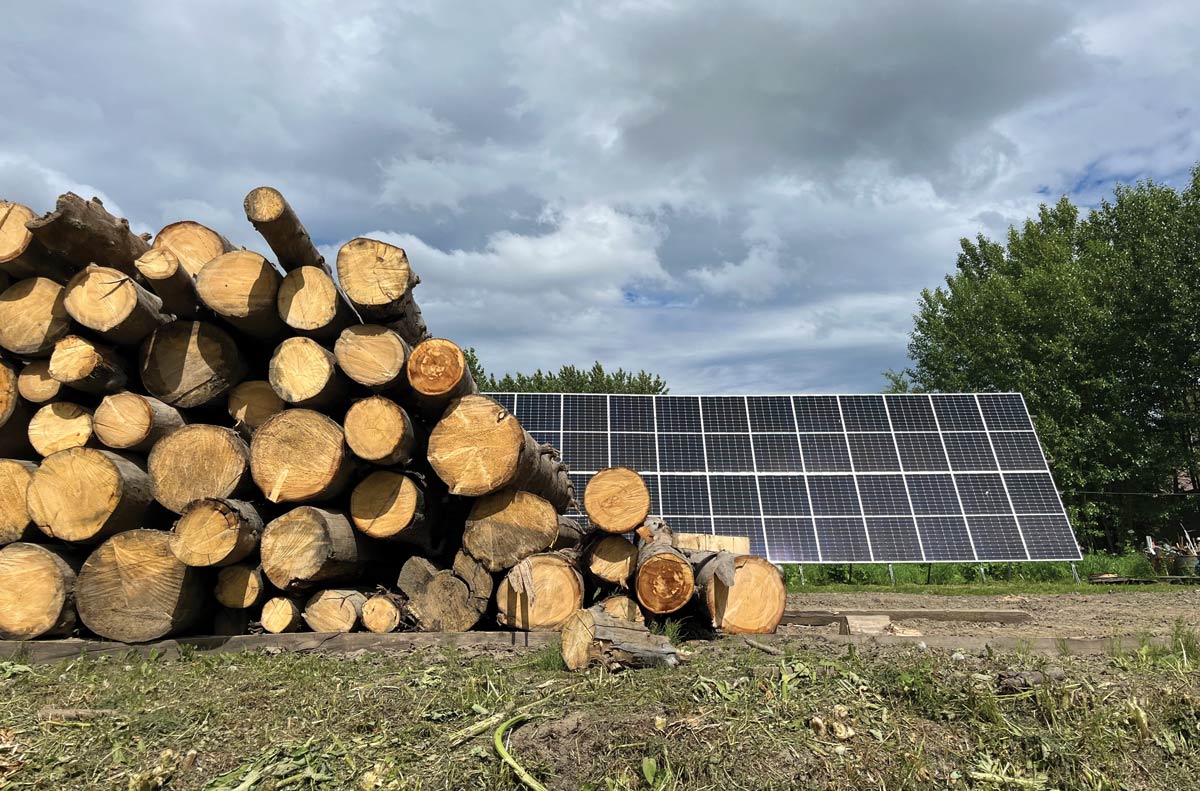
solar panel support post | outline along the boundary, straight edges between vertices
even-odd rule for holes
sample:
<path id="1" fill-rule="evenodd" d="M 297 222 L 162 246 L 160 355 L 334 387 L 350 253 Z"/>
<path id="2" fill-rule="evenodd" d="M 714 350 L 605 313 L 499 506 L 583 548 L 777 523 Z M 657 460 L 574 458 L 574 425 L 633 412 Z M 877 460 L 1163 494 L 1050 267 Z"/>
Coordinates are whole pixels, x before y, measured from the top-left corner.
<path id="1" fill-rule="evenodd" d="M 980 575 L 982 582 L 987 582 L 987 578 L 984 567 L 981 562 L 978 566 L 978 571 Z"/>
<path id="2" fill-rule="evenodd" d="M 1074 581 L 1078 585 L 1081 581 L 1075 562 L 1071 562 L 1070 567 Z"/>
<path id="3" fill-rule="evenodd" d="M 889 563 L 887 566 L 889 576 L 891 584 L 894 587 L 896 583 L 894 572 L 893 564 Z"/>
<path id="4" fill-rule="evenodd" d="M 803 586 L 806 584 L 805 579 L 803 568 L 804 568 L 801 563 L 798 567 L 799 571 L 800 585 Z"/>
<path id="5" fill-rule="evenodd" d="M 927 563 L 927 574 L 926 585 L 932 584 L 931 583 L 932 567 L 932 563 Z"/>

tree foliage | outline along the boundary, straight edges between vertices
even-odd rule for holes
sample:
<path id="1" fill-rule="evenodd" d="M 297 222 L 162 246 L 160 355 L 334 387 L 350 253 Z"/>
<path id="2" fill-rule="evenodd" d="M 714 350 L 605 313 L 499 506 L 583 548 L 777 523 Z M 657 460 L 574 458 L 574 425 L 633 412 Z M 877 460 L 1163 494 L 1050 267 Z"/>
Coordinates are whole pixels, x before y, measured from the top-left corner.
<path id="1" fill-rule="evenodd" d="M 901 376 L 889 371 L 889 388 L 940 391 L 1019 391 L 1024 393 L 1082 543 L 1111 549 L 1140 542 L 1143 534 L 1177 540 L 1181 521 L 1194 530 L 1200 497 L 1178 496 L 1198 481 L 1200 360 L 1200 166 L 1182 191 L 1148 181 L 1115 189 L 1114 196 L 1083 216 L 1067 198 L 1041 209 L 1020 228 L 1011 228 L 1004 244 L 981 236 L 962 240 L 955 271 L 941 288 L 922 292 L 908 353 L 914 365 Z"/>
<path id="2" fill-rule="evenodd" d="M 474 349 L 465 349 L 465 354 L 475 380 L 481 391 L 489 392 L 550 392 L 618 394 L 666 394 L 668 390 L 666 383 L 660 376 L 642 370 L 634 373 L 619 368 L 614 371 L 607 371 L 600 362 L 596 361 L 590 369 L 583 369 L 570 365 L 562 366 L 557 372 L 544 372 L 539 369 L 532 374 L 505 374 L 499 377 L 485 371 Z"/>

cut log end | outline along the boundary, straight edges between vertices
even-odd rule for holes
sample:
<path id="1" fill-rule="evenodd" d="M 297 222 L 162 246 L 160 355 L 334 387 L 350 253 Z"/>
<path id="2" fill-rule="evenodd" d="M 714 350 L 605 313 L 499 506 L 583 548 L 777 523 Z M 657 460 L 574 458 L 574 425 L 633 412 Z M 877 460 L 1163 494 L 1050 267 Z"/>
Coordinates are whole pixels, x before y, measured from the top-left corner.
<path id="1" fill-rule="evenodd" d="M 277 297 L 277 310 L 284 323 L 295 330 L 314 337 L 329 338 L 336 336 L 352 321 L 352 315 L 342 300 L 335 283 L 322 267 L 302 266 L 291 271 L 280 284 Z"/>
<path id="2" fill-rule="evenodd" d="M 344 430 L 347 443 L 353 453 L 361 459 L 384 466 L 407 464 L 413 460 L 417 447 L 416 433 L 413 422 L 406 411 L 396 403 L 382 396 L 372 396 L 355 402 L 347 412 L 344 421 Z"/>
<path id="3" fill-rule="evenodd" d="M 197 321 L 176 321 L 158 328 L 142 345 L 140 370 L 142 382 L 149 394 L 177 408 L 192 408 L 202 406 L 220 397 L 245 377 L 246 367 L 236 343 L 226 332 L 211 324 Z"/>
<path id="4" fill-rule="evenodd" d="M 465 356 L 460 347 L 451 341 L 440 338 L 433 338 L 422 342 L 413 349 L 407 365 L 408 381 L 415 395 L 428 403 L 444 405 L 452 398 L 475 392 L 475 384 Z"/>
<path id="5" fill-rule="evenodd" d="M 190 276 L 196 277 L 208 262 L 225 253 L 233 251 L 233 246 L 218 233 L 198 223 L 190 221 L 182 221 L 167 226 L 158 233 L 152 245 L 153 249 L 165 249 L 174 255 L 178 262 Z"/>
<path id="6" fill-rule="evenodd" d="M 212 425 L 192 424 L 181 428 L 155 444 L 148 458 L 147 467 L 156 500 L 169 510 L 181 514 L 189 504 L 198 499 L 230 497 L 246 490 L 249 482 L 249 449 L 243 439 L 232 429 Z"/>
<path id="7" fill-rule="evenodd" d="M 250 191 L 244 201 L 244 208 L 247 218 L 253 223 L 266 223 L 278 220 L 289 207 L 281 193 L 273 187 L 263 186 Z"/>
<path id="8" fill-rule="evenodd" d="M 525 442 L 525 431 L 514 416 L 497 403 L 485 397 L 471 395 L 453 402 L 431 433 L 428 453 L 429 461 L 439 476 L 449 487 L 452 493 L 467 496 L 481 496 L 502 489 L 517 477 Z"/>
<path id="9" fill-rule="evenodd" d="M 0 459 L 0 546 L 37 537 L 37 532 L 28 511 L 28 487 L 37 466 L 31 462 L 4 459 Z"/>
<path id="10" fill-rule="evenodd" d="M 349 378 L 362 385 L 382 390 L 404 383 L 406 364 L 410 354 L 410 348 L 400 334 L 390 328 L 379 325 L 354 325 L 343 330 L 336 343 L 334 351 L 338 365 Z"/>
<path id="11" fill-rule="evenodd" d="M 552 505 L 544 499 L 528 492 L 507 490 L 478 499 L 474 504 L 467 519 L 463 540 L 463 548 L 492 572 L 509 569 L 528 556 L 547 550 L 554 542 L 558 533 L 558 516 Z"/>
<path id="12" fill-rule="evenodd" d="M 348 297 L 355 305 L 368 308 L 379 308 L 389 306 L 403 298 L 416 282 L 404 249 L 375 240 L 358 238 L 344 244 L 337 255 L 337 268 L 340 282 Z"/>
<path id="13" fill-rule="evenodd" d="M 251 464 L 254 481 L 270 501 L 279 503 L 332 497 L 345 487 L 351 469 L 342 429 L 335 421 L 319 413 L 304 409 L 291 409 L 271 417 L 255 432 L 251 445 Z"/>
<path id="14" fill-rule="evenodd" d="M 640 475 L 630 468 L 615 467 L 601 471 L 591 478 L 584 493 L 584 506 L 590 521 L 600 529 L 610 533 L 625 533 L 634 530 L 645 522 L 651 506 L 649 491 Z"/>
<path id="15" fill-rule="evenodd" d="M 122 392 L 106 396 L 96 410 L 93 417 L 93 428 L 97 439 L 106 446 L 121 450 L 149 451 L 157 441 L 182 428 L 185 424 L 184 419 L 176 409 L 151 397 L 131 392 Z"/>
<path id="16" fill-rule="evenodd" d="M 128 381 L 124 363 L 112 348 L 98 344 L 78 335 L 69 335 L 57 341 L 50 359 L 49 370 L 51 376 L 60 382 L 80 391 L 98 394 L 114 393 L 125 388 Z"/>
<path id="17" fill-rule="evenodd" d="M 238 330 L 255 337 L 270 338 L 281 335 L 285 329 L 277 309 L 277 297 L 282 279 L 278 272 L 262 255 L 246 250 L 238 250 L 220 255 L 206 263 L 196 278 L 196 290 L 204 303 Z"/>
<path id="18" fill-rule="evenodd" d="M 215 595 L 219 603 L 230 609 L 247 609 L 255 606 L 261 599 L 267 588 L 261 570 L 254 566 L 246 564 L 237 564 L 223 567 L 218 574 Z"/>
<path id="19" fill-rule="evenodd" d="M 587 555 L 587 570 L 598 580 L 626 587 L 633 575 L 637 565 L 638 547 L 620 535 L 605 535 L 594 543 Z"/>
<path id="20" fill-rule="evenodd" d="M 651 556 L 641 562 L 636 573 L 636 591 L 638 600 L 649 612 L 660 615 L 674 612 L 680 609 L 690 600 L 694 593 L 694 573 L 692 567 L 685 558 L 678 554 L 663 552 Z"/>
<path id="21" fill-rule="evenodd" d="M 251 380 L 240 383 L 230 391 L 228 398 L 228 414 L 240 424 L 252 432 L 274 415 L 284 410 L 286 405 L 267 380 Z"/>
<path id="22" fill-rule="evenodd" d="M 366 558 L 360 550 L 359 537 L 347 518 L 339 513 L 309 506 L 300 506 L 270 522 L 264 530 L 260 547 L 263 571 L 271 583 L 282 590 L 292 590 L 311 586 L 315 583 L 350 578 L 362 570 Z"/>
<path id="23" fill-rule="evenodd" d="M 345 397 L 347 386 L 336 367 L 334 355 L 315 341 L 304 337 L 291 337 L 279 344 L 272 357 L 269 366 L 269 379 L 272 387 L 282 400 L 290 404 L 313 408 L 331 407 L 341 402 Z"/>
<path id="24" fill-rule="evenodd" d="M 571 614 L 581 608 L 583 597 L 582 579 L 572 564 L 557 553 L 529 556 L 508 573 L 497 588 L 496 598 L 498 622 L 509 627 L 527 631 L 558 630 Z"/>
<path id="25" fill-rule="evenodd" d="M 732 634 L 767 634 L 774 633 L 782 618 L 786 603 L 786 586 L 778 569 L 766 559 L 743 554 L 734 561 L 735 571 L 734 584 L 728 587 L 714 575 L 704 589 L 704 601 L 711 615 L 714 628 Z"/>
<path id="26" fill-rule="evenodd" d="M 28 428 L 28 438 L 35 451 L 42 456 L 47 456 L 62 450 L 83 447 L 91 441 L 93 434 L 93 420 L 91 411 L 70 402 L 55 402 L 41 407 L 31 418 Z"/>
<path id="27" fill-rule="evenodd" d="M 7 640 L 27 640 L 45 636 L 70 634 L 76 622 L 74 598 L 78 561 L 61 549 L 25 543 L 13 543 L 0 549 L 0 638 Z"/>
<path id="28" fill-rule="evenodd" d="M 317 592 L 306 602 L 303 613 L 303 619 L 312 631 L 320 633 L 344 633 L 355 631 L 360 623 L 362 609 L 368 597 L 361 591 L 349 589 L 331 589 Z"/>
<path id="29" fill-rule="evenodd" d="M 42 277 L 32 277 L 17 282 L 7 288 L 0 296 L 0 346 L 15 354 L 28 357 L 45 357 L 52 352 L 56 343 L 69 333 L 71 321 L 65 307 L 63 286 L 52 280 Z"/>
<path id="30" fill-rule="evenodd" d="M 63 385 L 51 376 L 49 370 L 49 360 L 35 360 L 25 365 L 18 378 L 18 390 L 22 398 L 31 403 L 40 404 L 48 402 L 58 397 Z"/>
<path id="31" fill-rule="evenodd" d="M 98 333 L 107 341 L 114 344 L 135 345 L 168 319 L 161 313 L 162 301 L 141 287 L 128 275 L 116 269 L 102 266 L 89 266 L 78 274 L 67 284 L 64 302 L 68 314 L 80 324 Z"/>
<path id="32" fill-rule="evenodd" d="M 564 662 L 569 670 L 581 670 L 596 660 L 610 669 L 620 669 L 625 667 L 674 666 L 678 664 L 678 657 L 668 638 L 650 633 L 644 625 L 614 617 L 602 611 L 594 609 L 574 612 L 562 627 L 561 651 Z"/>
<path id="33" fill-rule="evenodd" d="M 263 527 L 262 519 L 252 505 L 241 501 L 213 498 L 195 499 L 187 504 L 172 531 L 170 546 L 172 551 L 179 560 L 187 565 L 196 567 L 225 566 L 239 562 L 249 556 L 257 547 Z"/>
<path id="34" fill-rule="evenodd" d="M 260 620 L 261 625 L 266 632 L 276 634 L 295 632 L 300 630 L 302 624 L 301 611 L 296 602 L 286 597 L 273 597 L 263 604 Z"/>
<path id="35" fill-rule="evenodd" d="M 420 489 L 410 477 L 397 472 L 382 470 L 371 473 L 353 489 L 350 505 L 350 516 L 356 528 L 372 538 L 389 539 L 401 537 L 406 531 L 415 528 L 422 511 L 424 498 Z"/>
<path id="36" fill-rule="evenodd" d="M 391 594 L 381 593 L 370 597 L 363 605 L 361 613 L 361 620 L 364 627 L 374 633 L 389 633 L 397 630 L 403 619 L 403 606 L 399 598 Z"/>
<path id="37" fill-rule="evenodd" d="M 31 518 L 47 536 L 70 542 L 90 542 L 119 531 L 137 527 L 151 499 L 149 479 L 146 473 L 132 461 L 109 451 L 86 448 L 74 448 L 55 453 L 45 459 L 33 475 L 28 490 L 28 505 Z"/>
<path id="38" fill-rule="evenodd" d="M 642 610 L 635 599 L 624 595 L 613 595 L 604 599 L 599 605 L 604 612 L 615 618 L 634 622 L 640 624 L 644 624 L 645 620 Z"/>

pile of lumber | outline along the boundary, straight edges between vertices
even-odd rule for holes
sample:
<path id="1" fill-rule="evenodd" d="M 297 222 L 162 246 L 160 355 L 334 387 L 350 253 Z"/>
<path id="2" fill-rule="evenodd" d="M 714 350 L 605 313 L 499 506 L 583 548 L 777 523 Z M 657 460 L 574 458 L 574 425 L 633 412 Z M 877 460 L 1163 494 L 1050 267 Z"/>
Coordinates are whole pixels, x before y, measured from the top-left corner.
<path id="1" fill-rule="evenodd" d="M 152 238 L 138 235 L 97 201 L 65 193 L 44 217 L 17 203 L 0 202 L 0 592 L 0 638 L 25 639 L 82 632 L 131 643 L 188 632 L 466 630 L 492 625 L 521 630 L 572 628 L 572 664 L 600 657 L 654 656 L 644 620 L 698 607 L 716 628 L 732 632 L 773 632 L 785 597 L 777 569 L 758 557 L 682 549 L 667 525 L 650 518 L 647 487 L 637 473 L 620 467 L 598 473 L 582 495 L 589 529 L 565 517 L 577 495 L 556 449 L 536 442 L 512 414 L 478 391 L 461 347 L 429 334 L 413 294 L 419 280 L 402 249 L 378 240 L 354 238 L 329 266 L 281 193 L 263 186 L 245 197 L 245 213 L 275 259 L 235 246 L 214 230 L 192 221 L 173 222 Z"/>

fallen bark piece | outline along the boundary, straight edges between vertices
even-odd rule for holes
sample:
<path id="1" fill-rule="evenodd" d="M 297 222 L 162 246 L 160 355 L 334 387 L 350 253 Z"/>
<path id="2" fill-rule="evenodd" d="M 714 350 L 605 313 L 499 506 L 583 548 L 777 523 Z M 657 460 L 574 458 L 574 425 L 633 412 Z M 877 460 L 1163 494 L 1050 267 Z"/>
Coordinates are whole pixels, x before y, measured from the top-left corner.
<path id="1" fill-rule="evenodd" d="M 324 261 L 295 212 L 280 192 L 273 187 L 263 186 L 250 190 L 244 201 L 244 209 L 247 218 L 268 244 L 275 255 L 280 266 L 286 271 L 290 272 L 300 267 L 312 267 L 327 268 Z"/>
<path id="2" fill-rule="evenodd" d="M 74 448 L 55 453 L 44 459 L 32 477 L 28 490 L 29 514 L 42 532 L 53 538 L 74 543 L 95 542 L 114 534 L 139 527 L 147 507 L 152 500 L 149 476 L 135 461 L 110 451 L 88 448 Z"/>
<path id="3" fill-rule="evenodd" d="M 226 498 L 248 493 L 250 485 L 250 450 L 246 443 L 234 430 L 219 426 L 190 424 L 165 437 L 154 446 L 148 458 L 147 467 L 155 499 L 170 511 L 181 515 L 191 502 L 206 498 Z"/>
<path id="4" fill-rule="evenodd" d="M 564 662 L 569 670 L 580 670 L 597 661 L 610 669 L 619 669 L 627 667 L 676 666 L 679 661 L 675 650 L 667 637 L 653 634 L 642 624 L 619 618 L 594 608 L 589 610 L 581 609 L 570 615 L 562 627 L 561 651 Z"/>
<path id="5" fill-rule="evenodd" d="M 40 535 L 29 514 L 27 504 L 27 496 L 28 486 L 37 467 L 34 462 L 6 459 L 0 459 L 0 546 L 22 541 L 34 540 Z"/>
<path id="6" fill-rule="evenodd" d="M 194 567 L 228 566 L 247 558 L 257 549 L 263 529 L 263 520 L 252 504 L 243 501 L 221 498 L 208 497 L 192 501 L 185 506 L 171 533 L 170 549 L 181 562 Z"/>
<path id="7" fill-rule="evenodd" d="M 72 192 L 58 196 L 55 211 L 28 222 L 26 227 L 44 247 L 58 254 L 78 268 L 82 268 L 94 263 L 107 265 L 128 275 L 135 275 L 134 261 L 149 249 L 147 241 L 130 230 L 128 220 L 114 216 L 106 210 L 99 198 L 93 197 L 88 202 Z"/>
<path id="8" fill-rule="evenodd" d="M 266 632 L 274 634 L 288 633 L 299 631 L 302 624 L 301 611 L 299 605 L 294 601 L 286 597 L 276 596 L 268 600 L 263 606 L 260 618 L 260 623 Z"/>
<path id="9" fill-rule="evenodd" d="M 786 586 L 778 569 L 766 559 L 750 555 L 737 556 L 722 552 L 701 561 L 695 574 L 697 595 L 707 608 L 713 628 L 732 634 L 769 634 L 775 632 L 783 616 L 787 597 Z M 723 571 L 720 567 L 723 562 L 729 567 Z"/>
<path id="10" fill-rule="evenodd" d="M 277 310 L 277 298 L 282 278 L 274 267 L 259 254 L 244 249 L 220 255 L 206 263 L 196 277 L 196 290 L 204 304 L 238 331 L 255 338 L 276 339 L 286 335 L 286 327 Z"/>
<path id="11" fill-rule="evenodd" d="M 610 533 L 627 533 L 642 525 L 648 516 L 651 503 L 649 492 L 641 476 L 633 470 L 625 467 L 614 467 L 600 471 L 590 479 L 584 493 L 584 507 L 590 521 L 600 529 Z"/>
<path id="12" fill-rule="evenodd" d="M 544 499 L 528 492 L 507 490 L 476 499 L 467 519 L 463 537 L 463 548 L 492 572 L 509 569 L 528 556 L 547 550 L 554 543 L 559 531 L 558 517 L 552 505 Z"/>
<path id="13" fill-rule="evenodd" d="M 496 591 L 497 619 L 499 624 L 525 631 L 558 630 L 571 614 L 582 607 L 583 595 L 582 578 L 569 560 L 559 553 L 547 553 L 532 556 L 521 561 L 501 581 Z"/>
<path id="14" fill-rule="evenodd" d="M 362 574 L 372 550 L 364 537 L 357 533 L 343 514 L 310 506 L 300 506 L 270 522 L 263 531 L 260 548 L 263 572 L 274 586 L 282 590 L 299 590 L 316 584 L 355 579 Z"/>
<path id="15" fill-rule="evenodd" d="M 107 266 L 89 266 L 70 280 L 65 289 L 64 305 L 68 313 L 76 322 L 94 331 L 108 343 L 119 345 L 137 345 L 156 328 L 171 319 L 162 313 L 162 300 L 137 284 L 131 275 Z"/>
<path id="16" fill-rule="evenodd" d="M 284 323 L 300 334 L 315 338 L 333 338 L 357 320 L 347 303 L 343 300 L 335 282 L 323 268 L 312 266 L 303 266 L 288 273 L 281 282 L 277 297 L 277 311 Z"/>
<path id="17" fill-rule="evenodd" d="M 249 564 L 236 564 L 221 568 L 218 574 L 215 595 L 219 603 L 230 609 L 249 609 L 259 603 L 268 588 L 260 568 Z"/>
<path id="18" fill-rule="evenodd" d="M 57 253 L 48 249 L 38 241 L 28 229 L 27 223 L 35 220 L 37 215 L 29 208 L 21 204 L 0 200 L 0 270 L 15 279 L 40 276 L 64 283 L 75 274 L 77 267 Z"/>
<path id="19" fill-rule="evenodd" d="M 55 344 L 70 332 L 71 321 L 64 304 L 64 287 L 58 283 L 45 277 L 34 277 L 17 281 L 0 294 L 0 346 L 12 353 L 24 357 L 47 357 L 54 350 Z"/>
<path id="20" fill-rule="evenodd" d="M 203 406 L 222 396 L 245 377 L 246 367 L 237 345 L 225 331 L 211 324 L 197 321 L 176 321 L 156 329 L 142 345 L 140 370 L 142 382 L 149 394 L 176 408 L 191 408 Z"/>
<path id="21" fill-rule="evenodd" d="M 269 501 L 279 503 L 306 500 L 329 499 L 342 491 L 349 481 L 352 470 L 349 453 L 341 427 L 329 417 L 307 409 L 290 409 L 269 418 L 254 434 L 251 444 L 251 469 L 254 480 Z"/>
<path id="22" fill-rule="evenodd" d="M 338 407 L 344 403 L 348 389 L 348 383 L 336 367 L 334 355 L 311 338 L 293 337 L 285 340 L 277 346 L 269 364 L 269 379 L 272 387 L 282 400 L 290 404 L 311 409 L 330 409 Z"/>
<path id="23" fill-rule="evenodd" d="M 249 436 L 270 417 L 284 410 L 286 405 L 271 386 L 270 382 L 263 380 L 249 380 L 239 384 L 228 393 L 227 410 L 230 416 L 236 420 L 243 431 Z"/>
<path id="24" fill-rule="evenodd" d="M 64 548 L 24 543 L 12 543 L 0 549 L 0 640 L 28 640 L 49 636 L 70 635 L 76 624 L 75 596 L 76 576 L 81 559 Z"/>
<path id="25" fill-rule="evenodd" d="M 335 357 L 340 368 L 351 380 L 380 392 L 403 391 L 407 389 L 406 364 L 412 350 L 397 331 L 381 325 L 367 324 L 347 327 L 340 334 L 334 348 Z"/>
<path id="26" fill-rule="evenodd" d="M 377 240 L 357 238 L 342 246 L 337 257 L 338 279 L 346 295 L 364 322 L 382 324 L 395 328 L 409 345 L 414 346 L 427 338 L 428 333 L 420 311 L 413 299 L 412 290 L 419 281 L 410 266 L 404 250 Z"/>
<path id="27" fill-rule="evenodd" d="M 347 443 L 353 453 L 363 460 L 382 466 L 408 465 L 418 456 L 422 444 L 413 420 L 405 410 L 393 401 L 382 396 L 372 396 L 355 402 L 346 413 L 344 420 L 344 430 Z"/>
<path id="28" fill-rule="evenodd" d="M 157 442 L 184 427 L 186 421 L 177 409 L 152 397 L 126 391 L 105 396 L 93 415 L 93 428 L 96 438 L 107 447 L 141 453 L 148 453 Z"/>
<path id="29" fill-rule="evenodd" d="M 360 590 L 348 589 L 321 590 L 308 599 L 303 610 L 302 617 L 311 630 L 318 633 L 346 633 L 354 631 L 360 624 L 362 608 L 368 597 Z"/>
<path id="30" fill-rule="evenodd" d="M 91 442 L 93 435 L 93 421 L 91 411 L 73 403 L 60 401 L 45 405 L 34 414 L 29 423 L 28 428 L 29 443 L 40 456 L 48 456 L 61 450 L 86 446 Z"/>
<path id="31" fill-rule="evenodd" d="M 128 382 L 125 365 L 114 349 L 95 343 L 78 335 L 69 335 L 56 342 L 49 364 L 50 375 L 58 381 L 79 391 L 102 395 L 117 392 L 125 388 Z"/>

